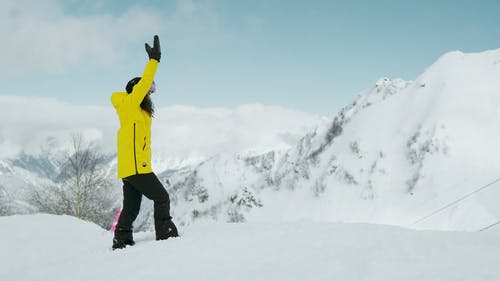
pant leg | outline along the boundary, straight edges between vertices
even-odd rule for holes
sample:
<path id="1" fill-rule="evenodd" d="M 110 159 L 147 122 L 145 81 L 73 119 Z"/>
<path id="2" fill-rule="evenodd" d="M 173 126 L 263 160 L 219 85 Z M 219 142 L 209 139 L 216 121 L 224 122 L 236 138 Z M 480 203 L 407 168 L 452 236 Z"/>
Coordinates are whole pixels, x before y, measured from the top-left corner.
<path id="1" fill-rule="evenodd" d="M 153 172 L 148 174 L 141 174 L 135 175 L 128 177 L 124 180 L 132 185 L 136 190 L 140 192 L 149 199 L 154 201 L 154 214 L 155 220 L 159 219 L 160 220 L 171 219 L 170 214 L 170 202 L 169 195 L 159 180 Z"/>
<path id="2" fill-rule="evenodd" d="M 141 174 L 128 177 L 124 179 L 134 186 L 134 188 L 142 193 L 149 199 L 154 201 L 154 213 L 155 227 L 157 239 L 165 239 L 173 236 L 171 232 L 175 227 L 175 236 L 177 236 L 177 231 L 174 224 L 172 223 L 170 213 L 170 201 L 168 193 L 154 173 L 150 173 L 148 174 Z"/>
<path id="3" fill-rule="evenodd" d="M 119 231 L 132 233 L 132 226 L 139 213 L 142 198 L 142 194 L 137 190 L 128 182 L 124 180 L 123 183 L 123 208 L 118 222 L 116 227 Z"/>

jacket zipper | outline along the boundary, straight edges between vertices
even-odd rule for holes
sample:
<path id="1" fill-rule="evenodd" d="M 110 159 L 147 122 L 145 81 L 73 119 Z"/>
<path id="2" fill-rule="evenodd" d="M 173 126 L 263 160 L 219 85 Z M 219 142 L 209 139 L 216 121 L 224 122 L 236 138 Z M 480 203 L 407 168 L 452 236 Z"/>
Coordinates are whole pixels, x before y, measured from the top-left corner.
<path id="1" fill-rule="evenodd" d="M 137 163 L 136 154 L 136 123 L 134 123 L 134 130 L 133 137 L 134 153 L 134 162 L 136 173 L 137 175 L 138 173 Z"/>

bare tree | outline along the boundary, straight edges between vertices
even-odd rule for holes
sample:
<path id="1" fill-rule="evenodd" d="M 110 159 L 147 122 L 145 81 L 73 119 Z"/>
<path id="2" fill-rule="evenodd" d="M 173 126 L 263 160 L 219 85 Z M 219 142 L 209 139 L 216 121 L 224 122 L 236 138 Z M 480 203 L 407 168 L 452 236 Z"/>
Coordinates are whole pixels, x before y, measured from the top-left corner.
<path id="1" fill-rule="evenodd" d="M 113 215 L 116 210 L 115 205 L 116 192 L 114 192 L 109 179 L 104 168 L 105 160 L 105 156 L 100 152 L 95 143 L 85 142 L 80 134 L 75 134 L 72 138 L 72 151 L 68 153 L 61 164 L 61 171 L 54 184 L 35 191 L 32 196 L 31 201 L 40 211 L 55 214 L 65 214 L 93 222 L 104 227 L 108 227 L 112 220 Z"/>

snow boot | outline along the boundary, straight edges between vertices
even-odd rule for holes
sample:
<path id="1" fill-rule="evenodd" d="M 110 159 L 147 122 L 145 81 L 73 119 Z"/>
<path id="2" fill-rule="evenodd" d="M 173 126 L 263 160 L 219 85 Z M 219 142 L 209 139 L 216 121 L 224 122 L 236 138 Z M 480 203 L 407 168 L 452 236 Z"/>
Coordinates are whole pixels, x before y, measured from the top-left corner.
<path id="1" fill-rule="evenodd" d="M 156 240 L 165 240 L 171 237 L 178 237 L 178 231 L 175 225 L 171 219 L 169 219 L 165 221 L 158 221 L 160 222 L 155 221 Z"/>
<path id="2" fill-rule="evenodd" d="M 132 229 L 128 230 L 120 228 L 116 228 L 115 230 L 115 234 L 113 240 L 113 244 L 112 248 L 113 250 L 118 249 L 122 249 L 126 247 L 128 245 L 132 246 L 135 245 L 135 241 L 133 240 Z"/>

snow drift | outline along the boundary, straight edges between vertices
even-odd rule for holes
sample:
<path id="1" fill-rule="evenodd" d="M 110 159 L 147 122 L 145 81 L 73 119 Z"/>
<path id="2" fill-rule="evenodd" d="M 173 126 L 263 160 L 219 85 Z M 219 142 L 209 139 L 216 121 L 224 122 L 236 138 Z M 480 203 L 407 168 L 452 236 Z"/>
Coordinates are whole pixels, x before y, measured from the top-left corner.
<path id="1" fill-rule="evenodd" d="M 500 280 L 499 261 L 500 235 L 496 232 L 476 233 L 417 231 L 381 225 L 298 222 L 292 223 L 259 223 L 198 225 L 184 230 L 183 237 L 156 242 L 153 234 L 148 232 L 136 234 L 137 245 L 122 250 L 110 251 L 112 235 L 93 225 L 70 217 L 35 215 L 4 217 L 0 218 L 0 265 L 0 279 L 21 281 L 52 280 L 119 280 L 123 281 L 150 280 L 289 280 L 339 280 L 348 281 L 369 280 L 373 281 L 400 280 L 410 281 L 433 280 L 447 281 Z"/>

